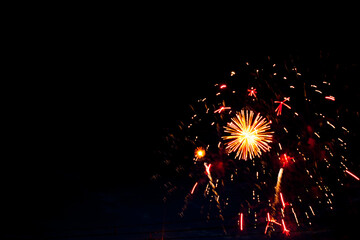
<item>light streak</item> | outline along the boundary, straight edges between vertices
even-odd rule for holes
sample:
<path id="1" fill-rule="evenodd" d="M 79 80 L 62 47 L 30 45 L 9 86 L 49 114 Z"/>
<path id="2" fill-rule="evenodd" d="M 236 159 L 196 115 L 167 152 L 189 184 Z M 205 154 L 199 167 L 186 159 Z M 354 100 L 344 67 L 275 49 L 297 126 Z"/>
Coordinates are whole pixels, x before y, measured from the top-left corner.
<path id="1" fill-rule="evenodd" d="M 287 101 L 290 101 L 290 97 L 284 97 L 284 100 L 282 101 L 274 101 L 274 103 L 279 103 L 278 107 L 275 110 L 275 112 L 277 113 L 277 117 L 278 116 L 282 114 L 282 107 L 284 104 L 287 108 L 291 109 L 292 108 L 288 105 L 284 103 Z"/>
<path id="2" fill-rule="evenodd" d="M 214 111 L 214 113 L 220 113 L 226 110 L 230 110 L 232 108 L 230 107 L 221 106 L 220 108 Z"/>
<path id="3" fill-rule="evenodd" d="M 227 85 L 226 84 L 222 84 L 220 87 L 220 89 L 223 89 L 227 87 Z"/>
<path id="4" fill-rule="evenodd" d="M 315 215 L 315 214 L 311 206 L 309 204 L 309 207 L 313 215 L 314 217 Z"/>
<path id="5" fill-rule="evenodd" d="M 360 180 L 359 177 L 354 174 L 348 170 L 345 170 L 346 174 L 347 173 L 354 178 L 359 181 Z"/>
<path id="6" fill-rule="evenodd" d="M 267 220 L 267 224 L 265 229 L 264 234 L 266 234 L 268 228 L 271 221 L 270 214 L 268 211 L 267 215 L 267 219 L 265 220 Z"/>
<path id="7" fill-rule="evenodd" d="M 240 230 L 243 231 L 243 213 L 240 214 L 240 220 L 239 218 L 240 224 Z"/>
<path id="8" fill-rule="evenodd" d="M 211 181 L 212 181 L 211 173 L 210 172 L 211 164 L 206 164 L 208 163 L 204 162 L 205 170 L 206 175 L 208 176 Z"/>
<path id="9" fill-rule="evenodd" d="M 208 163 L 204 162 L 205 170 L 205 172 L 209 179 L 209 183 L 211 187 L 211 189 L 215 196 L 215 200 L 217 203 L 217 207 L 219 211 L 219 215 L 220 219 L 224 220 L 224 218 L 221 213 L 222 212 L 219 200 L 219 196 L 220 197 L 215 188 L 216 188 L 215 183 L 214 185 L 210 170 L 211 168 L 211 164 L 206 164 Z"/>
<path id="10" fill-rule="evenodd" d="M 284 234 L 289 235 L 289 231 L 290 232 L 286 227 L 284 220 L 285 219 L 282 219 L 283 233 L 286 233 Z"/>
<path id="11" fill-rule="evenodd" d="M 292 211 L 297 224 L 299 227 L 299 224 L 297 216 L 294 210 L 294 208 L 292 208 Z"/>
<path id="12" fill-rule="evenodd" d="M 232 140 L 226 143 L 226 148 L 230 154 L 230 152 L 236 152 L 236 158 L 247 160 L 248 158 L 252 159 L 256 156 L 260 156 L 262 152 L 270 151 L 270 147 L 269 145 L 272 141 L 272 136 L 273 132 L 269 132 L 270 128 L 270 123 L 258 113 L 254 119 L 254 112 L 246 110 L 247 111 L 241 110 L 241 112 L 236 114 L 236 116 L 229 122 L 225 128 L 225 132 L 232 135 L 228 136 L 221 137 L 225 140 Z"/>
<path id="13" fill-rule="evenodd" d="M 285 168 L 280 168 L 277 179 L 277 183 L 275 187 L 275 197 L 274 201 L 273 206 L 277 206 L 276 205 L 279 201 L 279 195 L 281 187 L 281 181 L 284 169 Z"/>
<path id="14" fill-rule="evenodd" d="M 331 126 L 331 127 L 335 129 L 335 126 L 328 121 L 327 120 L 327 124 Z"/>
<path id="15" fill-rule="evenodd" d="M 191 191 L 191 194 L 193 194 L 196 187 L 197 187 L 198 183 L 199 182 L 196 182 L 193 187 Z"/>
<path id="16" fill-rule="evenodd" d="M 272 223 L 276 224 L 280 226 L 283 225 L 279 223 L 273 219 L 271 219 L 270 214 L 271 213 L 267 212 L 267 217 L 266 219 L 267 223 L 264 234 L 266 234 L 268 228 L 271 222 Z"/>
<path id="17" fill-rule="evenodd" d="M 280 198 L 283 208 L 284 210 L 286 206 L 286 205 L 284 201 L 282 193 L 280 191 L 279 195 L 280 193 Z"/>
<path id="18" fill-rule="evenodd" d="M 325 99 L 333 101 L 335 101 L 335 97 L 333 96 L 325 96 Z"/>

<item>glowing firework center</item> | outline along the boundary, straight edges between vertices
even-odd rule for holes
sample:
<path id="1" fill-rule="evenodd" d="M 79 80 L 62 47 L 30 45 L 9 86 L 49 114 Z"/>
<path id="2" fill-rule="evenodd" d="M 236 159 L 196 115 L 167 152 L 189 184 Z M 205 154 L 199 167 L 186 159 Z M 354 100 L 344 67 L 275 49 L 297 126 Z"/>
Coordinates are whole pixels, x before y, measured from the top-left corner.
<path id="1" fill-rule="evenodd" d="M 246 160 L 249 158 L 251 159 L 256 156 L 260 156 L 262 152 L 269 151 L 271 147 L 269 145 L 272 141 L 272 136 L 273 132 L 270 132 L 270 124 L 267 119 L 257 114 L 254 119 L 254 112 L 250 110 L 241 110 L 241 112 L 236 114 L 236 116 L 229 122 L 225 128 L 225 133 L 229 133 L 231 135 L 223 136 L 222 138 L 229 141 L 225 143 L 228 153 L 234 152 L 236 154 L 235 158 Z"/>

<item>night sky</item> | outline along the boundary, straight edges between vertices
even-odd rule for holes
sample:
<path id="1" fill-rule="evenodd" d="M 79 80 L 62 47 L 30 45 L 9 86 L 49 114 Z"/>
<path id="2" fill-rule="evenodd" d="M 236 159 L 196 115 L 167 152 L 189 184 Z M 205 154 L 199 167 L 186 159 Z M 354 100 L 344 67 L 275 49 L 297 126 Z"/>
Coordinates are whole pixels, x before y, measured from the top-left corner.
<path id="1" fill-rule="evenodd" d="M 243 59 L 264 59 L 269 55 L 280 59 L 290 54 L 300 56 L 314 66 L 318 61 L 320 49 L 286 49 L 270 48 L 266 49 L 238 44 L 203 43 L 207 38 L 195 39 L 193 34 L 184 35 L 183 32 L 171 31 L 167 35 L 155 32 L 140 34 L 123 42 L 114 39 L 110 36 L 94 40 L 92 36 L 75 38 L 66 37 L 46 46 L 46 53 L 39 54 L 39 63 L 29 74 L 28 80 L 16 86 L 16 94 L 7 102 L 15 113 L 11 127 L 12 136 L 9 140 L 11 153 L 2 165 L 2 193 L 1 218 L 7 220 L 0 234 L 6 239 L 140 239 L 160 238 L 162 227 L 174 239 L 202 236 L 208 232 L 219 236 L 211 239 L 228 239 L 221 237 L 222 231 L 214 225 L 202 223 L 196 213 L 180 220 L 177 214 L 185 196 L 179 193 L 178 199 L 163 205 L 161 187 L 150 179 L 156 173 L 161 160 L 157 153 L 168 130 L 175 127 L 179 121 L 185 119 L 189 104 L 206 94 L 207 87 L 221 79 Z M 319 233 L 304 233 L 304 239 L 311 235 L 316 239 L 342 239 L 328 237 L 334 233 L 340 236 L 353 234 L 359 222 L 359 183 L 344 190 L 344 196 L 339 196 L 339 209 L 335 217 L 324 224 L 324 230 Z M 358 52 L 349 48 L 321 50 L 333 60 L 351 66 L 356 70 L 346 84 L 352 89 L 360 77 Z M 343 99 L 343 104 L 359 112 L 358 100 L 351 96 Z M 251 236 L 261 240 L 264 236 Z M 357 219 L 349 220 L 348 215 Z"/>

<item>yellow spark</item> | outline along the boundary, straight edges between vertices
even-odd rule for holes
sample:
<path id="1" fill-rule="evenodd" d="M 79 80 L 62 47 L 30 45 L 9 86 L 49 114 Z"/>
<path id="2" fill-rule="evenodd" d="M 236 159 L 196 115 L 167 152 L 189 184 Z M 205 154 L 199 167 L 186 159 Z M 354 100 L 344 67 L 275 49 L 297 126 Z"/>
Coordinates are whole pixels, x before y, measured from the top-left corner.
<path id="1" fill-rule="evenodd" d="M 258 113 L 254 119 L 254 112 L 250 110 L 241 110 L 241 112 L 236 114 L 236 116 L 229 122 L 225 128 L 225 132 L 231 134 L 227 136 L 223 136 L 223 140 L 232 140 L 226 143 L 226 148 L 228 152 L 236 152 L 236 158 L 247 160 L 248 158 L 252 159 L 256 156 L 260 156 L 262 152 L 269 151 L 271 147 L 269 145 L 272 141 L 272 136 L 273 132 L 269 132 L 270 128 L 270 123 L 263 117 Z"/>

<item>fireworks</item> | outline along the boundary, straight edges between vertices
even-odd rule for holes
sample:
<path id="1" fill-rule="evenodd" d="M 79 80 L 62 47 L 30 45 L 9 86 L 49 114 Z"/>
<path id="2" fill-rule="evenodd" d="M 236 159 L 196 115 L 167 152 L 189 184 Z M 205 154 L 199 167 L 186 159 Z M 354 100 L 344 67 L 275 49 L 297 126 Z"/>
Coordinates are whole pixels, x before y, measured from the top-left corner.
<path id="1" fill-rule="evenodd" d="M 277 113 L 277 117 L 278 116 L 282 114 L 282 107 L 283 105 L 290 109 L 292 108 L 284 102 L 289 101 L 290 101 L 290 97 L 285 97 L 283 101 L 274 101 L 274 103 L 279 103 L 278 107 L 275 110 L 275 112 Z"/>
<path id="2" fill-rule="evenodd" d="M 211 96 L 202 97 L 192 106 L 193 114 L 189 123 L 184 122 L 181 128 L 186 143 L 190 143 L 190 149 L 180 148 L 183 144 L 173 145 L 177 151 L 172 155 L 177 157 L 181 167 L 177 168 L 184 178 L 190 177 L 190 181 L 184 188 L 187 193 L 185 200 L 187 206 L 189 199 L 201 201 L 201 212 L 205 214 L 207 220 L 212 216 L 222 220 L 222 227 L 226 235 L 226 226 L 233 226 L 236 220 L 238 225 L 237 231 L 242 234 L 260 228 L 262 233 L 269 234 L 276 232 L 286 235 L 314 225 L 314 216 L 333 211 L 334 189 L 344 185 L 342 179 L 349 178 L 351 182 L 359 181 L 358 172 L 350 160 L 347 151 L 351 129 L 342 125 L 341 112 L 334 107 L 337 103 L 333 91 L 329 91 L 330 82 L 312 82 L 304 77 L 299 68 L 295 66 L 270 63 L 270 59 L 267 67 L 253 67 L 247 60 L 238 70 L 230 72 L 227 79 L 213 85 L 214 91 Z M 192 157 L 194 160 L 186 170 L 183 163 Z M 186 205 L 180 215 L 184 215 Z M 250 79 L 246 83 L 243 79 Z"/>
<path id="3" fill-rule="evenodd" d="M 248 96 L 252 96 L 256 98 L 257 91 L 255 90 L 257 89 L 252 88 L 250 89 L 248 89 Z"/>
<path id="4" fill-rule="evenodd" d="M 230 136 L 223 136 L 223 140 L 229 140 L 231 141 L 226 143 L 227 145 L 226 149 L 230 152 L 236 152 L 236 158 L 247 160 L 248 158 L 252 159 L 256 156 L 260 156 L 262 152 L 269 151 L 271 147 L 269 145 L 272 141 L 272 136 L 273 132 L 269 132 L 270 128 L 269 122 L 263 117 L 257 114 L 254 120 L 254 112 L 246 110 L 247 111 L 241 110 L 232 120 L 225 128 L 225 132 L 230 134 Z"/>
<path id="5" fill-rule="evenodd" d="M 243 213 L 241 213 L 240 216 L 239 223 L 240 227 L 240 231 L 243 231 L 244 227 L 243 229 Z"/>
<path id="6" fill-rule="evenodd" d="M 204 157 L 205 155 L 205 149 L 201 147 L 198 147 L 197 149 L 196 147 L 195 154 L 196 159 L 200 159 Z"/>
<path id="7" fill-rule="evenodd" d="M 354 178 L 359 181 L 360 179 L 359 177 L 358 177 L 354 174 L 347 170 L 344 171 Z"/>
<path id="8" fill-rule="evenodd" d="M 230 110 L 232 108 L 230 107 L 221 106 L 220 108 L 214 111 L 214 113 L 220 113 L 226 110 Z"/>

